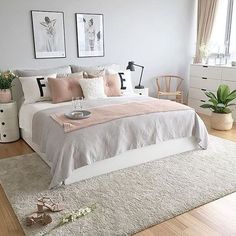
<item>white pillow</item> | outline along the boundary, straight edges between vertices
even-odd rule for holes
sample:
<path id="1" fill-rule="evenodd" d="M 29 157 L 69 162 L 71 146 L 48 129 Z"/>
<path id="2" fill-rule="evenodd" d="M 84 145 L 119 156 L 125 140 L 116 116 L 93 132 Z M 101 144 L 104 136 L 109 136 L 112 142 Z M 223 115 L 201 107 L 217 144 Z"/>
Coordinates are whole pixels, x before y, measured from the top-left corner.
<path id="1" fill-rule="evenodd" d="M 92 99 L 103 98 L 107 97 L 104 90 L 104 81 L 102 77 L 98 77 L 100 78 L 84 79 L 80 79 L 79 81 L 81 88 L 82 88 L 85 99 Z"/>
<path id="2" fill-rule="evenodd" d="M 121 88 L 122 94 L 130 94 L 134 93 L 133 87 L 132 84 L 131 75 L 131 71 L 129 70 L 125 70 L 124 72 L 120 72 L 118 73 L 121 81 Z"/>
<path id="3" fill-rule="evenodd" d="M 53 75 L 42 76 L 24 77 L 20 77 L 19 79 L 21 83 L 24 95 L 24 99 L 25 99 L 24 103 L 26 104 L 39 102 L 40 101 L 51 100 L 51 96 L 48 84 L 48 78 L 56 78 L 57 74 L 51 74 Z"/>

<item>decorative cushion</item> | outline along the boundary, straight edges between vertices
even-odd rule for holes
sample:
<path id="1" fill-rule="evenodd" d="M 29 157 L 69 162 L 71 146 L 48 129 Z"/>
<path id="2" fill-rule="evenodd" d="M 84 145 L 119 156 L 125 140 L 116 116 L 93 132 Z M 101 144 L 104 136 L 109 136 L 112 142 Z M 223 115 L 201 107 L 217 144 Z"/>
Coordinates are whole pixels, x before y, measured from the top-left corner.
<path id="1" fill-rule="evenodd" d="M 62 102 L 69 101 L 73 98 L 71 97 L 83 97 L 83 93 L 80 85 L 79 82 L 80 79 L 84 79 L 82 75 L 78 76 L 77 74 L 77 77 L 73 78 L 62 78 L 58 79 L 52 78 L 48 78 L 48 82 L 51 94 L 53 104 L 54 103 L 58 103 Z"/>
<path id="2" fill-rule="evenodd" d="M 122 95 L 123 94 L 130 94 L 134 93 L 133 87 L 132 84 L 131 75 L 131 71 L 129 70 L 125 70 L 124 72 L 120 72 L 118 73 L 120 78 L 121 86 Z"/>
<path id="3" fill-rule="evenodd" d="M 77 73 L 69 73 L 61 74 L 57 74 L 57 78 L 81 78 L 81 75 L 83 78 L 83 72 L 79 72 Z"/>
<path id="4" fill-rule="evenodd" d="M 104 67 L 102 66 L 80 66 L 72 65 L 71 68 L 72 69 L 72 73 L 82 72 L 93 73 L 95 71 L 99 71 L 104 70 Z"/>
<path id="5" fill-rule="evenodd" d="M 47 76 L 42 76 L 24 77 L 20 77 L 19 79 L 22 85 L 22 87 L 24 95 L 24 103 L 33 103 L 41 101 L 50 100 L 51 100 L 51 96 L 50 91 L 48 85 L 48 78 L 56 78 L 56 74 L 52 74 Z"/>
<path id="6" fill-rule="evenodd" d="M 93 78 L 104 77 L 105 75 L 105 70 L 103 69 L 101 70 L 96 70 L 89 72 L 84 71 L 83 74 L 84 78 Z"/>
<path id="7" fill-rule="evenodd" d="M 111 75 L 118 74 L 120 78 L 121 86 L 122 95 L 123 94 L 133 94 L 134 92 L 132 84 L 131 76 L 131 72 L 130 70 L 120 71 L 122 72 L 118 72 L 115 70 L 111 69 L 107 71 L 107 74 Z"/>
<path id="8" fill-rule="evenodd" d="M 116 73 L 120 71 L 121 70 L 121 66 L 117 64 L 106 64 L 108 65 L 94 66 L 80 66 L 72 65 L 71 68 L 73 73 L 82 72 L 87 72 L 85 73 L 94 75 L 94 72 L 99 72 L 103 70 L 105 70 L 105 73 L 108 74 L 109 74 L 109 71 L 115 71 Z"/>
<path id="9" fill-rule="evenodd" d="M 103 98 L 107 97 L 104 90 L 104 81 L 103 77 L 98 77 L 100 78 L 86 79 L 80 79 L 79 83 L 80 83 L 84 96 L 87 99 L 92 99 Z"/>
<path id="10" fill-rule="evenodd" d="M 104 78 L 104 85 L 105 93 L 108 97 L 117 96 L 121 96 L 121 84 L 120 79 L 118 75 L 119 74 L 115 74 L 111 75 L 106 75 Z"/>
<path id="11" fill-rule="evenodd" d="M 69 66 L 65 66 L 61 67 L 45 69 L 31 70 L 16 70 L 16 74 L 20 77 L 28 77 L 44 75 L 57 74 L 67 74 L 71 73 L 71 67 Z"/>

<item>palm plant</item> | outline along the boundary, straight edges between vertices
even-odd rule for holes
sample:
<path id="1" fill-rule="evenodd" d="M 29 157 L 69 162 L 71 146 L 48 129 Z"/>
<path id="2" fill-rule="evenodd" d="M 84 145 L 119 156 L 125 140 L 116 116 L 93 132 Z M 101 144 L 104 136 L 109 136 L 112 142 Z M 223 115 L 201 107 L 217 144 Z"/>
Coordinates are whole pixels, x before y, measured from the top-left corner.
<path id="1" fill-rule="evenodd" d="M 216 96 L 214 93 L 210 92 L 205 92 L 205 95 L 209 98 L 208 102 L 199 107 L 211 109 L 214 113 L 228 114 L 231 113 L 231 109 L 228 107 L 236 105 L 231 102 L 236 99 L 236 90 L 230 91 L 230 89 L 228 85 L 225 85 L 223 84 L 219 86 Z"/>

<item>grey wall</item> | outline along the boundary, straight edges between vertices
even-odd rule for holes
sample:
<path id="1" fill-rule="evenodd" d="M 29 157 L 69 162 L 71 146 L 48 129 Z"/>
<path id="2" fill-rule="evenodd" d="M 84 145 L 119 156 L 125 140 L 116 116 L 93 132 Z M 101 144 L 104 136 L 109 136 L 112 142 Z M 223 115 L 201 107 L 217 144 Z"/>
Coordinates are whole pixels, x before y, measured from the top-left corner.
<path id="1" fill-rule="evenodd" d="M 177 74 L 182 76 L 187 79 L 188 69 L 192 55 L 192 31 L 195 0 L 130 0 L 126 1 L 122 0 L 43 0 L 0 0 L 0 69 L 41 68 L 45 68 L 69 64 L 91 65 L 111 63 L 116 63 L 124 65 L 131 59 L 137 63 L 145 66 L 144 77 L 144 84 L 150 88 L 151 94 L 155 95 L 155 83 L 154 76 L 162 74 Z M 63 59 L 34 59 L 34 54 L 30 10 L 49 10 L 64 11 L 65 15 L 65 22 L 67 53 L 67 58 Z M 77 58 L 75 17 L 74 13 L 81 13 L 103 13 L 105 22 L 105 57 L 82 59 Z M 134 85 L 138 80 L 138 74 L 136 71 L 133 75 Z"/>

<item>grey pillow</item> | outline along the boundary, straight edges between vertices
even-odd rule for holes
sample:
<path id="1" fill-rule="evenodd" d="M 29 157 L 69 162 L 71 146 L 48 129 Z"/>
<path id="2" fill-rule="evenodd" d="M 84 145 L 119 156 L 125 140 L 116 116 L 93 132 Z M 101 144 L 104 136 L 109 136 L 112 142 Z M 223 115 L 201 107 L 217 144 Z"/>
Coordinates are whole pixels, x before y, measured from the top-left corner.
<path id="1" fill-rule="evenodd" d="M 36 76 L 47 75 L 56 73 L 57 74 L 67 74 L 71 73 L 71 67 L 69 66 L 63 66 L 61 67 L 45 69 L 29 70 L 16 70 L 15 74 L 16 73 L 19 77 L 27 77 Z"/>
<path id="2" fill-rule="evenodd" d="M 83 72 L 79 72 L 77 73 L 71 73 L 61 74 L 57 74 L 57 78 L 78 78 L 82 76 L 83 76 Z"/>
<path id="3" fill-rule="evenodd" d="M 96 75 L 98 71 L 99 72 L 103 70 L 105 70 L 105 73 L 108 74 L 109 74 L 109 71 L 114 71 L 119 72 L 121 70 L 121 66 L 117 64 L 106 64 L 108 65 L 91 66 L 83 66 L 71 65 L 71 68 L 73 73 L 82 72 L 82 71 L 87 73 L 88 74 L 94 74 L 94 71 Z"/>
<path id="4" fill-rule="evenodd" d="M 104 67 L 102 66 L 80 66 L 72 65 L 71 68 L 73 73 L 81 72 L 92 73 L 95 71 L 99 71 L 104 69 Z"/>

